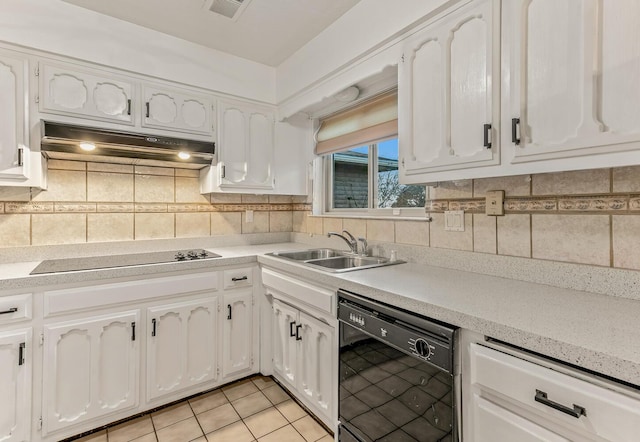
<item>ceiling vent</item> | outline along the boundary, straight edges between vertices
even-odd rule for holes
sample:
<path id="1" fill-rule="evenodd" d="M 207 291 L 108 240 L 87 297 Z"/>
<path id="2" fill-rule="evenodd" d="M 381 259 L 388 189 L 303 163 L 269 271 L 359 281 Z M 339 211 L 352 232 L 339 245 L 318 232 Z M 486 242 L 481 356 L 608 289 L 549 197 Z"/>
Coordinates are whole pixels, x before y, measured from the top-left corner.
<path id="1" fill-rule="evenodd" d="M 208 9 L 212 12 L 219 14 L 231 19 L 237 20 L 240 16 L 242 12 L 246 7 L 251 0 L 210 0 L 208 5 Z"/>

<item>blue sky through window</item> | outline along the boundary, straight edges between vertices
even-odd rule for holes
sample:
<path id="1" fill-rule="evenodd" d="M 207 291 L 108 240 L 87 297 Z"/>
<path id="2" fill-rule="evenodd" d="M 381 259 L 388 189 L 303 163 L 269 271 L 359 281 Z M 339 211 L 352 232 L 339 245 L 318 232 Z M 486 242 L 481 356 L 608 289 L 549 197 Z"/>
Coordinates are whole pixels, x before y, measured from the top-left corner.
<path id="1" fill-rule="evenodd" d="M 398 160 L 398 139 L 396 138 L 376 143 L 378 146 L 378 157 Z M 368 146 L 362 146 L 350 149 L 350 151 L 366 154 L 368 153 Z"/>

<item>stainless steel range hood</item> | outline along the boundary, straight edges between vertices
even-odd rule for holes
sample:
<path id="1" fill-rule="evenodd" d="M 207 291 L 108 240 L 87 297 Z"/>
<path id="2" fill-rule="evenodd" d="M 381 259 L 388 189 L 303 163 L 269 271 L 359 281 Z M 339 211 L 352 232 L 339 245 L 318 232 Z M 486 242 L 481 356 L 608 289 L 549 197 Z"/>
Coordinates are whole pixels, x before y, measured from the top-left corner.
<path id="1" fill-rule="evenodd" d="M 42 134 L 41 151 L 47 158 L 102 162 L 197 169 L 212 165 L 215 155 L 215 143 L 124 132 L 42 121 Z"/>

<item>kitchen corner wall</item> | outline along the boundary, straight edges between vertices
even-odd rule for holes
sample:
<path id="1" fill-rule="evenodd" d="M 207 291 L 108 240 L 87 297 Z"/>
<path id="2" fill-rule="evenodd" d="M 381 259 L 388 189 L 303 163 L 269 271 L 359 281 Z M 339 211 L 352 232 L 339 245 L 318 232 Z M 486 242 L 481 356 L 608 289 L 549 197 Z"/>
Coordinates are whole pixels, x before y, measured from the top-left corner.
<path id="1" fill-rule="evenodd" d="M 329 231 L 346 229 L 357 236 L 364 236 L 370 241 L 375 241 L 496 254 L 639 270 L 640 266 L 640 166 L 616 168 L 444 182 L 428 189 L 427 211 L 433 218 L 432 222 L 312 217 L 306 212 L 293 212 L 293 228 L 296 233 L 325 234 Z M 489 190 L 504 190 L 506 194 L 505 203 L 505 216 L 485 216 L 485 193 Z M 465 232 L 452 232 L 444 230 L 444 210 L 465 210 Z"/>
<path id="2" fill-rule="evenodd" d="M 96 242 L 198 237 L 219 235 L 292 231 L 293 200 L 291 196 L 265 196 L 230 194 L 201 195 L 199 191 L 199 171 L 180 169 L 71 161 L 50 160 L 48 166 L 48 191 L 39 191 L 19 188 L 0 188 L 0 247 L 65 244 Z M 254 221 L 248 224 L 245 214 L 247 210 L 254 210 Z"/>

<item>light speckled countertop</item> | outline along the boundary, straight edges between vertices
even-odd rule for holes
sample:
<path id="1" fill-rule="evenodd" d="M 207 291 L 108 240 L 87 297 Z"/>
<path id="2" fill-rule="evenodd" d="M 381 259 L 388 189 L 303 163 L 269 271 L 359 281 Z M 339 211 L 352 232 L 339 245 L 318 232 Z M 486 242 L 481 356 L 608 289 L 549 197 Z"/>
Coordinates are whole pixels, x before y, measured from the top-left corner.
<path id="1" fill-rule="evenodd" d="M 8 294 L 50 286 L 144 276 L 158 276 L 167 273 L 213 269 L 220 266 L 237 265 L 256 262 L 335 289 L 341 288 L 461 327 L 466 328 L 521 347 L 640 386 L 640 301 L 522 281 L 420 264 L 411 263 L 360 271 L 332 274 L 280 259 L 263 255 L 271 251 L 309 248 L 306 244 L 281 242 L 269 244 L 205 248 L 221 255 L 218 259 L 30 276 L 29 272 L 37 266 L 37 261 L 0 264 L 0 291 Z"/>
<path id="2" fill-rule="evenodd" d="M 420 314 L 478 332 L 492 337 L 557 359 L 640 386 L 640 301 L 609 296 L 457 270 L 411 263 L 338 274 L 330 274 L 267 256 L 257 258 L 263 264 L 321 284 L 343 289 Z"/>

